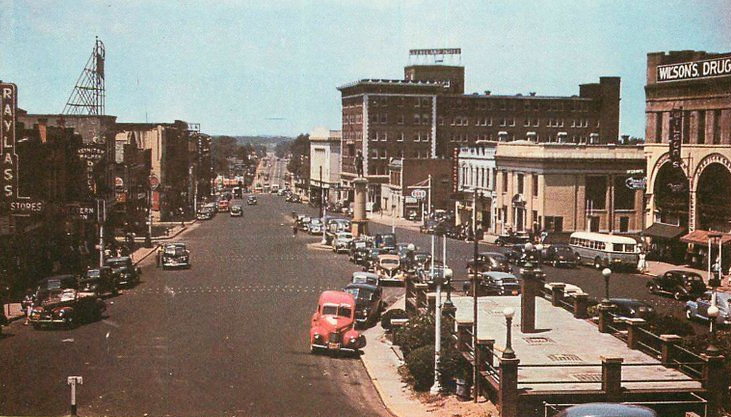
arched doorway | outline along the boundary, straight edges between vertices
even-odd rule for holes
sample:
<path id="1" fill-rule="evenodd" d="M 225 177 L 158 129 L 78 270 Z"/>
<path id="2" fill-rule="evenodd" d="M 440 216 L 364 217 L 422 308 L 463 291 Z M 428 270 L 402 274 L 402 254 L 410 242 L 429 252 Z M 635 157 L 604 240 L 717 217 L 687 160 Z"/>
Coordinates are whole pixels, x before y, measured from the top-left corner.
<path id="1" fill-rule="evenodd" d="M 696 192 L 697 229 L 704 230 L 714 230 L 728 232 L 731 230 L 731 173 L 727 167 L 720 163 L 711 163 L 703 169 L 699 177 Z"/>
<path id="2" fill-rule="evenodd" d="M 682 168 L 674 166 L 673 164 L 668 162 L 661 166 L 655 178 L 654 187 L 654 197 L 655 205 L 654 221 L 666 224 L 678 225 L 683 228 L 687 228 L 689 220 L 689 182 Z"/>

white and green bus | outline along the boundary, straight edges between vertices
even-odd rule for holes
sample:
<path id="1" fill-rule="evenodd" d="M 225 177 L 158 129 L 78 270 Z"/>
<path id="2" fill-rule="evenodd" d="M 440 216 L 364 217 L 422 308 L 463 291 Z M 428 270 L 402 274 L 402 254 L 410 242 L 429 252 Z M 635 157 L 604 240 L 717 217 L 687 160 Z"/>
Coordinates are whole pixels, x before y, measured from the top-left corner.
<path id="1" fill-rule="evenodd" d="M 630 237 L 589 232 L 575 232 L 571 234 L 569 243 L 577 258 L 577 262 L 593 266 L 598 269 L 606 267 L 612 268 L 617 267 L 634 269 L 638 266 L 640 248 L 636 240 Z"/>

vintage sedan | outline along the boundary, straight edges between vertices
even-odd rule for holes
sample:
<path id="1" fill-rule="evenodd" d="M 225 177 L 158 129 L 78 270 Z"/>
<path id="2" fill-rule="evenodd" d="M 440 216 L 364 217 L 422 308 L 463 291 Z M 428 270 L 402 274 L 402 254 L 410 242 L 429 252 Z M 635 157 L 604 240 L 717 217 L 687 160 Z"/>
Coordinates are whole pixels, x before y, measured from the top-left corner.
<path id="1" fill-rule="evenodd" d="M 78 287 L 80 291 L 92 293 L 99 297 L 103 295 L 110 294 L 114 296 L 118 295 L 119 291 L 119 287 L 117 282 L 117 278 L 110 267 L 106 266 L 97 269 L 89 269 L 78 281 Z"/>
<path id="2" fill-rule="evenodd" d="M 623 318 L 638 318 L 647 319 L 653 317 L 655 313 L 654 307 L 642 301 L 631 298 L 610 298 L 609 302 L 612 307 L 612 311 L 616 317 Z"/>
<path id="3" fill-rule="evenodd" d="M 651 409 L 641 406 L 617 403 L 586 403 L 572 406 L 552 416 L 555 417 L 657 417 L 657 413 Z"/>
<path id="4" fill-rule="evenodd" d="M 541 262 L 551 264 L 555 267 L 565 266 L 571 268 L 577 268 L 577 258 L 574 252 L 569 245 L 561 244 L 554 244 L 543 250 Z"/>
<path id="5" fill-rule="evenodd" d="M 509 273 L 493 271 L 488 272 L 483 272 L 478 274 L 478 295 L 518 295 L 521 291 L 519 279 L 514 275 Z M 466 281 L 462 289 L 467 293 L 471 295 L 471 283 Z"/>
<path id="6" fill-rule="evenodd" d="M 701 296 L 707 289 L 706 285 L 701 275 L 694 272 L 678 270 L 670 270 L 661 275 L 655 277 L 646 283 L 649 293 L 659 293 L 673 296 L 676 300 L 687 299 L 695 299 Z"/>
<path id="7" fill-rule="evenodd" d="M 577 294 L 584 294 L 583 290 L 579 287 L 575 285 L 566 283 L 558 282 L 552 282 L 544 284 L 544 290 L 550 294 L 553 290 L 553 286 L 562 285 L 564 286 L 564 297 L 568 298 L 572 298 Z"/>
<path id="8" fill-rule="evenodd" d="M 321 219 L 319 218 L 311 218 L 307 228 L 307 232 L 312 235 L 318 235 L 323 233 L 323 229 L 324 225 Z"/>
<path id="9" fill-rule="evenodd" d="M 386 282 L 402 284 L 405 278 L 405 274 L 401 269 L 400 257 L 398 255 L 390 254 L 382 254 L 378 256 L 377 264 L 375 267 L 375 272 L 379 277 L 379 281 L 382 283 Z"/>
<path id="10" fill-rule="evenodd" d="M 257 205 L 257 197 L 253 195 L 249 195 L 247 198 L 247 205 Z"/>
<path id="11" fill-rule="evenodd" d="M 356 302 L 354 297 L 348 292 L 327 290 L 319 295 L 317 311 L 312 315 L 309 336 L 310 348 L 312 353 L 322 350 L 335 353 L 343 351 L 357 352 L 366 345 L 366 338 L 355 330 L 355 316 Z"/>
<path id="12" fill-rule="evenodd" d="M 349 261 L 350 261 L 358 265 L 362 265 L 364 260 L 368 257 L 368 253 L 370 248 L 370 241 L 366 239 L 360 238 L 355 238 L 350 242 L 348 250 L 349 256 Z"/>
<path id="13" fill-rule="evenodd" d="M 334 239 L 332 243 L 333 252 L 337 253 L 348 252 L 350 242 L 353 240 L 353 234 L 350 232 L 341 231 L 343 232 L 337 232 Z"/>
<path id="14" fill-rule="evenodd" d="M 688 320 L 699 319 L 707 321 L 710 320 L 708 316 L 708 310 L 712 303 L 713 291 L 707 291 L 695 300 L 690 300 L 686 302 L 685 315 Z M 724 292 L 716 292 L 716 305 L 719 311 L 719 315 L 716 319 L 716 323 L 724 325 L 728 325 L 731 324 L 731 310 L 729 300 L 731 298 L 731 294 Z"/>
<path id="15" fill-rule="evenodd" d="M 196 215 L 196 219 L 199 220 L 203 221 L 212 219 L 215 212 L 211 210 L 206 208 L 202 208 Z"/>
<path id="16" fill-rule="evenodd" d="M 495 252 L 484 252 L 478 254 L 477 258 L 478 262 L 478 272 L 496 271 L 503 272 L 511 272 L 511 266 L 506 256 L 501 253 Z M 470 259 L 467 264 L 467 272 L 468 276 L 474 275 L 475 265 L 474 259 Z"/>
<path id="17" fill-rule="evenodd" d="M 431 255 L 429 252 L 421 251 L 416 251 L 413 255 L 413 263 L 414 263 L 413 267 L 418 270 L 419 269 L 424 269 L 428 268 L 431 261 Z"/>
<path id="18" fill-rule="evenodd" d="M 164 250 L 162 256 L 162 265 L 163 269 L 179 267 L 186 268 L 191 268 L 190 253 L 189 251 L 184 243 L 172 243 L 164 246 Z"/>
<path id="19" fill-rule="evenodd" d="M 44 326 L 63 325 L 69 328 L 75 327 L 78 323 L 95 320 L 100 320 L 107 307 L 102 300 L 93 293 L 76 291 L 78 289 L 67 287 L 68 280 L 63 277 L 52 277 L 43 281 L 36 294 L 36 300 L 30 315 L 29 320 L 36 330 Z"/>
<path id="20" fill-rule="evenodd" d="M 366 284 L 373 285 L 377 286 L 379 283 L 379 279 L 378 275 L 374 273 L 357 271 L 352 273 L 351 283 L 356 284 Z"/>
<path id="21" fill-rule="evenodd" d="M 369 284 L 361 283 L 357 284 L 351 283 L 346 286 L 344 290 L 349 293 L 354 297 L 356 302 L 355 317 L 357 324 L 366 324 L 376 322 L 383 308 L 382 291 L 378 286 Z"/>
<path id="22" fill-rule="evenodd" d="M 105 260 L 105 266 L 110 267 L 114 275 L 118 286 L 131 286 L 140 282 L 141 270 L 139 267 L 135 267 L 130 257 L 125 256 L 123 257 L 116 257 Z"/>
<path id="23" fill-rule="evenodd" d="M 230 217 L 242 217 L 243 215 L 243 211 L 241 206 L 239 205 L 233 205 L 230 207 L 229 214 L 230 212 Z"/>
<path id="24" fill-rule="evenodd" d="M 518 232 L 516 233 L 510 233 L 504 234 L 500 236 L 495 240 L 495 244 L 499 246 L 503 246 L 513 244 L 524 244 L 530 241 L 530 236 L 525 232 Z"/>

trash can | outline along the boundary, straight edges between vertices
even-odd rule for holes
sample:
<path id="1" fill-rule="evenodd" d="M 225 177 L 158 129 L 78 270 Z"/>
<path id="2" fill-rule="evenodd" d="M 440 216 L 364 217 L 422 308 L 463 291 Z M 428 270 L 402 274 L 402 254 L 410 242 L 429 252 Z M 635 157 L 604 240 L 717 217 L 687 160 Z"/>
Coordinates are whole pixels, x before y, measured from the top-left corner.
<path id="1" fill-rule="evenodd" d="M 455 382 L 456 384 L 456 394 L 459 399 L 463 401 L 468 401 L 471 397 L 470 387 L 466 379 L 462 378 L 456 378 Z"/>

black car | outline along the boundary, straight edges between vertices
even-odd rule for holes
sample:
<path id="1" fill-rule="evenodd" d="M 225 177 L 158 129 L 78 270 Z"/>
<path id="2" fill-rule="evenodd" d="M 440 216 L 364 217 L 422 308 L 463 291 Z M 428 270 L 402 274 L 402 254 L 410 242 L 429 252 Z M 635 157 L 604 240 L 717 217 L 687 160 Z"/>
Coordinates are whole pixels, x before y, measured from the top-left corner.
<path id="1" fill-rule="evenodd" d="M 381 234 L 376 234 L 374 238 L 374 246 L 378 248 L 391 249 L 395 249 L 397 244 L 396 235 L 392 233 L 385 233 Z"/>
<path id="2" fill-rule="evenodd" d="M 478 272 L 494 271 L 507 272 L 511 272 L 511 267 L 508 259 L 504 254 L 496 252 L 484 252 L 478 254 Z M 474 259 L 469 259 L 467 265 L 467 272 L 469 276 L 474 273 Z"/>
<path id="3" fill-rule="evenodd" d="M 200 210 L 196 215 L 196 219 L 201 221 L 205 220 L 209 220 L 213 218 L 213 212 L 209 210 Z"/>
<path id="4" fill-rule="evenodd" d="M 354 263 L 358 265 L 362 265 L 364 261 L 367 257 L 370 249 L 370 242 L 365 239 L 359 239 L 357 238 L 352 240 L 349 244 L 349 260 Z"/>
<path id="5" fill-rule="evenodd" d="M 69 274 L 63 275 L 58 275 L 45 278 L 40 281 L 37 287 L 36 292 L 36 296 L 41 293 L 50 291 L 68 289 L 74 289 L 74 290 L 78 288 L 78 280 L 76 276 Z"/>
<path id="6" fill-rule="evenodd" d="M 694 272 L 678 270 L 670 270 L 661 275 L 655 277 L 646 283 L 649 293 L 659 293 L 673 296 L 676 300 L 689 299 L 694 299 L 699 297 L 705 292 L 707 288 L 702 276 Z"/>
<path id="7" fill-rule="evenodd" d="M 162 256 L 162 266 L 164 270 L 171 267 L 176 267 L 191 268 L 190 253 L 185 244 L 181 243 L 165 244 Z"/>
<path id="8" fill-rule="evenodd" d="M 479 273 L 478 285 L 478 295 L 519 295 L 521 290 L 519 280 L 515 275 L 504 272 L 491 272 L 493 271 Z M 470 281 L 466 281 L 463 285 L 463 290 L 471 296 L 471 287 L 472 285 Z"/>
<path id="9" fill-rule="evenodd" d="M 78 281 L 78 287 L 80 291 L 93 293 L 97 296 L 101 296 L 110 293 L 115 296 L 119 293 L 119 287 L 117 283 L 116 276 L 108 266 L 105 266 L 98 269 L 92 269 L 87 271 Z"/>
<path id="10" fill-rule="evenodd" d="M 355 314 L 356 323 L 363 325 L 377 321 L 383 308 L 382 293 L 381 289 L 376 286 L 368 284 L 355 284 L 351 283 L 346 286 L 344 291 L 352 294 L 356 301 Z"/>
<path id="11" fill-rule="evenodd" d="M 295 203 L 300 203 L 301 201 L 301 199 L 299 195 L 292 193 L 288 195 L 285 200 L 286 202 Z"/>
<path id="12" fill-rule="evenodd" d="M 413 264 L 414 269 L 421 269 L 428 268 L 431 260 L 431 255 L 429 252 L 421 251 L 415 251 L 413 254 L 413 260 L 414 266 Z"/>
<path id="13" fill-rule="evenodd" d="M 561 244 L 554 244 L 543 250 L 542 258 L 542 262 L 551 264 L 555 267 L 564 266 L 572 268 L 577 267 L 577 259 L 576 255 L 569 245 Z"/>
<path id="14" fill-rule="evenodd" d="M 136 284 L 140 282 L 141 269 L 139 267 L 135 268 L 130 257 L 126 256 L 122 257 L 110 258 L 105 261 L 105 266 L 110 267 L 115 278 L 118 286 L 128 285 L 129 286 Z"/>
<path id="15" fill-rule="evenodd" d="M 378 257 L 379 255 L 387 253 L 388 251 L 381 248 L 373 247 L 368 249 L 366 258 L 362 262 L 363 267 L 364 271 L 373 271 L 378 263 Z"/>
<path id="16" fill-rule="evenodd" d="M 503 246 L 513 244 L 524 244 L 530 242 L 530 237 L 527 233 L 523 232 L 519 232 L 517 233 L 512 233 L 504 234 L 498 237 L 495 242 L 498 246 Z"/>
<path id="17" fill-rule="evenodd" d="M 257 200 L 256 196 L 252 195 L 249 195 L 247 198 L 247 205 L 257 205 Z"/>
<path id="18" fill-rule="evenodd" d="M 624 318 L 641 318 L 646 319 L 654 316 L 655 312 L 653 307 L 639 300 L 631 298 L 610 298 L 609 303 L 612 307 L 612 311 L 616 316 Z"/>

